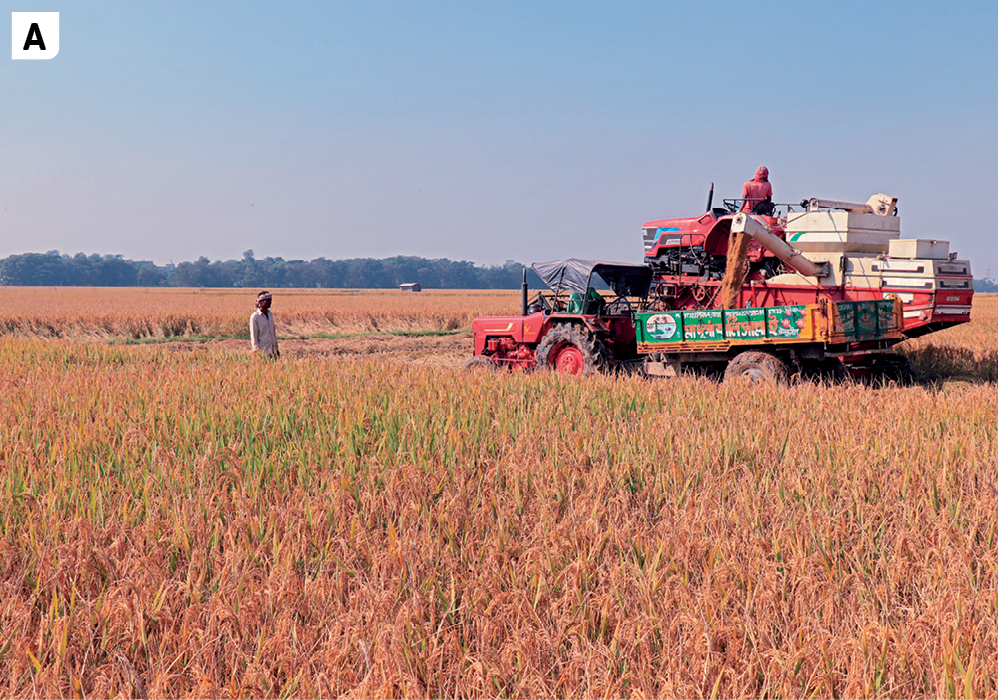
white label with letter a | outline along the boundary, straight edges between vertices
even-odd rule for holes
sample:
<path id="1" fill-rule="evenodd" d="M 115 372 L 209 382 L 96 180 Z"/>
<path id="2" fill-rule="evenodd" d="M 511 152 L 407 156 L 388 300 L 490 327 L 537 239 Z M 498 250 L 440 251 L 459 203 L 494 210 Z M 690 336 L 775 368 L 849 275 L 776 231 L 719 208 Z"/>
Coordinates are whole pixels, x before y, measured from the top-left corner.
<path id="1" fill-rule="evenodd" d="M 12 59 L 50 59 L 56 56 L 59 50 L 59 12 L 12 12 Z"/>

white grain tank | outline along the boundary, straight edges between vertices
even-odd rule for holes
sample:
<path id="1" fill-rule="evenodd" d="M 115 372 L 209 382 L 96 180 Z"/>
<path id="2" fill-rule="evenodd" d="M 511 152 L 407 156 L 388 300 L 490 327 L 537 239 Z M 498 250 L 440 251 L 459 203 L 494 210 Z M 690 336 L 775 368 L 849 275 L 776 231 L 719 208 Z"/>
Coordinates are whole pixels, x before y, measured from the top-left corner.
<path id="1" fill-rule="evenodd" d="M 949 241 L 934 239 L 902 239 L 895 198 L 877 193 L 866 204 L 817 199 L 807 200 L 804 212 L 789 212 L 784 228 L 787 242 L 814 263 L 829 262 L 829 275 L 818 279 L 805 277 L 793 272 L 779 275 L 768 280 L 769 285 L 804 285 L 841 288 L 844 298 L 865 299 L 895 294 L 903 301 L 907 335 L 920 335 L 969 320 L 973 291 L 970 263 L 949 250 Z"/>

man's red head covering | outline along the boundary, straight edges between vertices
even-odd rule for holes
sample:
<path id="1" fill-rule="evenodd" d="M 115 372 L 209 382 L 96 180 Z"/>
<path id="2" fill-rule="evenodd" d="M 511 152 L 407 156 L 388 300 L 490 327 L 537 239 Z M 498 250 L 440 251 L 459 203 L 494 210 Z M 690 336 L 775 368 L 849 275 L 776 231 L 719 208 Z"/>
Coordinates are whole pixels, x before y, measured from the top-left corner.
<path id="1" fill-rule="evenodd" d="M 760 166 L 756 171 L 754 179 L 760 181 L 768 181 L 768 177 L 769 173 L 768 168 L 764 166 Z"/>

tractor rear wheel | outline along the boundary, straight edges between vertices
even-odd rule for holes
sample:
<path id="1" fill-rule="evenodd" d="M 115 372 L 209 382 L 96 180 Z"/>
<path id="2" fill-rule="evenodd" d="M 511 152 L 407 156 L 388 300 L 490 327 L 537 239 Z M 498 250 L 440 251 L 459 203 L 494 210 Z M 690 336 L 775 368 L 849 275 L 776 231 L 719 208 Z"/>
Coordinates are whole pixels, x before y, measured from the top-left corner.
<path id="1" fill-rule="evenodd" d="M 484 372 L 499 370 L 499 365 L 490 357 L 481 355 L 470 358 L 464 365 L 464 371 L 469 372 Z"/>
<path id="2" fill-rule="evenodd" d="M 546 334 L 537 347 L 536 364 L 539 369 L 547 369 L 560 373 L 586 376 L 596 372 L 604 371 L 609 365 L 607 349 L 602 341 L 580 327 L 569 324 L 560 324 L 555 326 Z"/>
<path id="3" fill-rule="evenodd" d="M 789 373 L 786 364 L 773 355 L 764 352 L 748 351 L 740 354 L 730 361 L 724 375 L 725 382 L 742 380 L 752 384 L 787 385 Z"/>

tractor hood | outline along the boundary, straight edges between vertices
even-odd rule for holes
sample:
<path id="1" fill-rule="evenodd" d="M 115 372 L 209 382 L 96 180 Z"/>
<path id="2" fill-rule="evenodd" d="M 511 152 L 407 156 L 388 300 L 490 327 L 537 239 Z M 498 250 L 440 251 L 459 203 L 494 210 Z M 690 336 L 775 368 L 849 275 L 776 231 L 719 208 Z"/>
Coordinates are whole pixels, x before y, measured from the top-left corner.
<path id="1" fill-rule="evenodd" d="M 531 267 L 548 287 L 555 293 L 574 292 L 584 295 L 591 284 L 591 275 L 597 273 L 618 296 L 647 297 L 653 272 L 648 266 L 625 263 L 574 259 L 533 263 Z"/>

